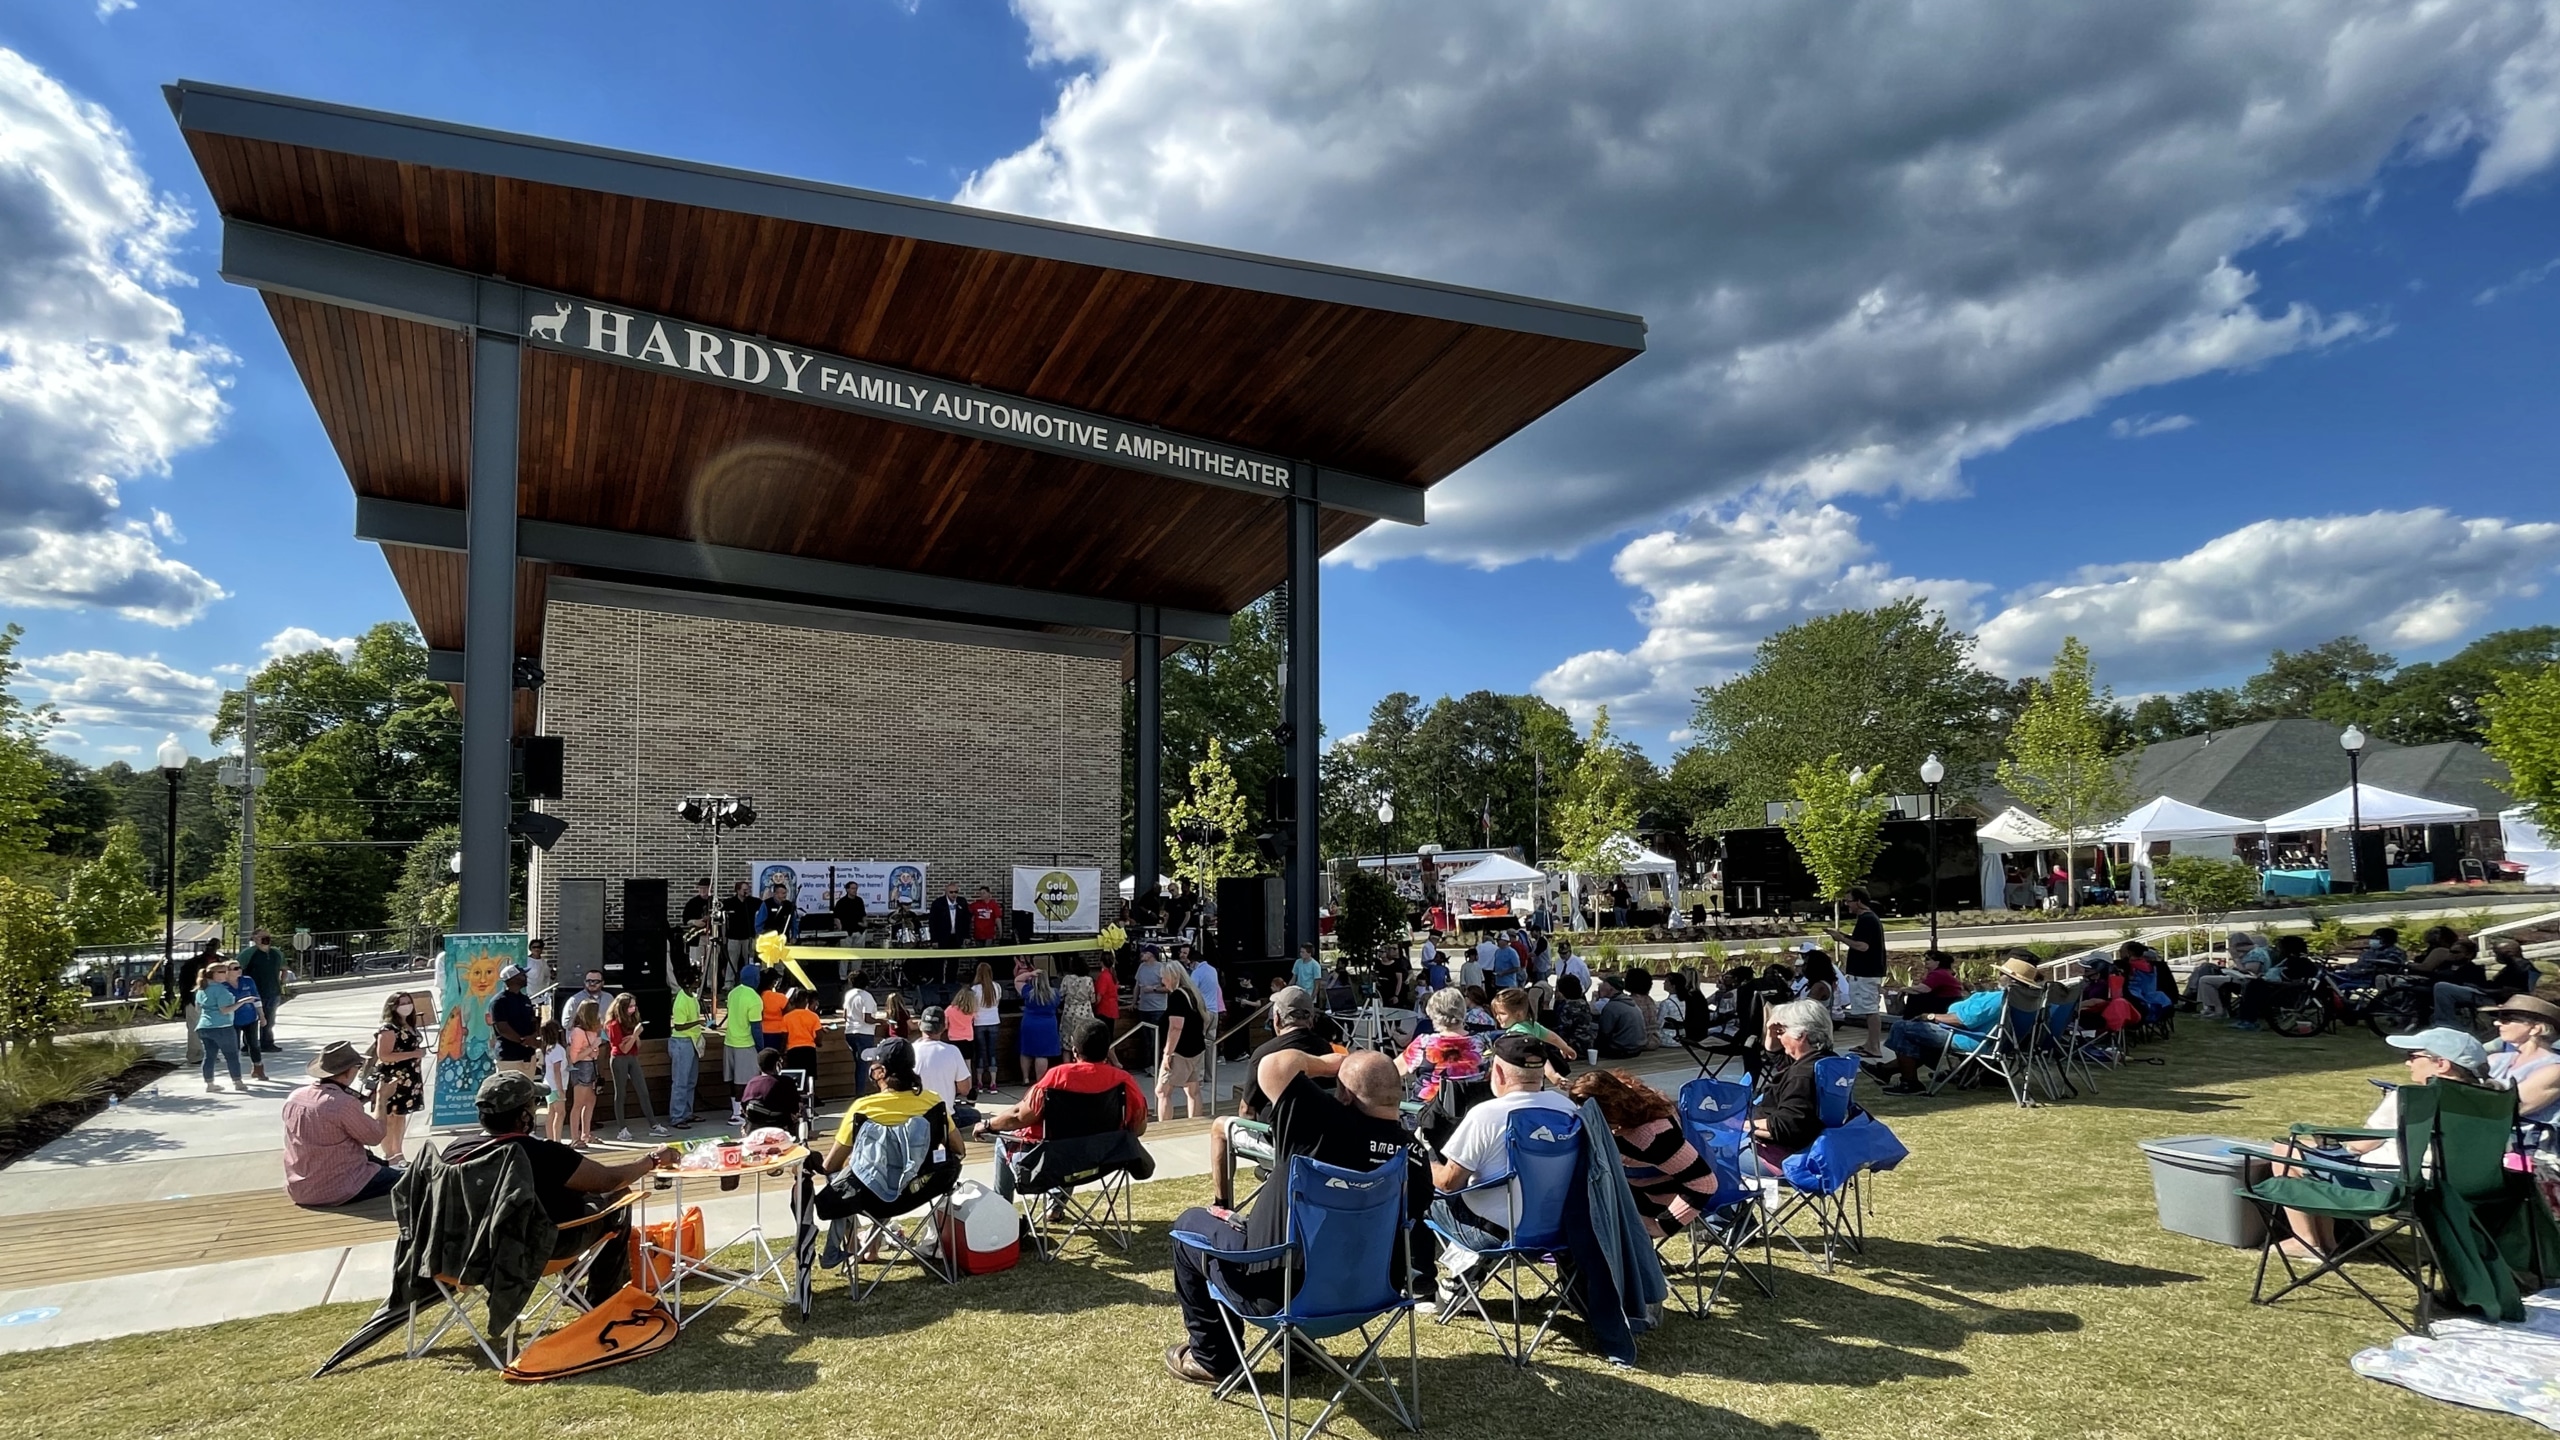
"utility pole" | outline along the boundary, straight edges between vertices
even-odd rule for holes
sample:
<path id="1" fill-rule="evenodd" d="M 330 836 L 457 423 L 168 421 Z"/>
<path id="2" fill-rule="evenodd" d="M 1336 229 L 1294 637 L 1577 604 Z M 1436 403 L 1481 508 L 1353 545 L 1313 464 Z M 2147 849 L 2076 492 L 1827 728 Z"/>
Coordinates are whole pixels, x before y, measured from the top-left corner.
<path id="1" fill-rule="evenodd" d="M 217 781 L 238 791 L 240 796 L 240 869 L 238 904 L 239 926 L 236 949 L 246 949 L 257 927 L 255 908 L 256 795 L 264 774 L 257 762 L 254 700 L 254 689 L 244 683 L 242 695 L 242 758 L 236 762 L 225 762 L 217 768 Z"/>

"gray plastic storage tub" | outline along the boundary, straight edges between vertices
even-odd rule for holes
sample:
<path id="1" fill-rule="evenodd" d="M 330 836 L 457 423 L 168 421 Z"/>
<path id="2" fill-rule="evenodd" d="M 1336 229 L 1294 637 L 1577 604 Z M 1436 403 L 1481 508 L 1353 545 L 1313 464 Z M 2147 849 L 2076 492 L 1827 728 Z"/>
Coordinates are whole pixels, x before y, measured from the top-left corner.
<path id="1" fill-rule="evenodd" d="M 2138 1142 L 2150 1163 L 2159 1223 L 2164 1230 L 2237 1248 L 2258 1248 L 2266 1234 L 2260 1212 L 2237 1190 L 2268 1173 L 2267 1162 L 2234 1153 L 2233 1147 L 2251 1142 L 2209 1135 L 2189 1135 Z"/>

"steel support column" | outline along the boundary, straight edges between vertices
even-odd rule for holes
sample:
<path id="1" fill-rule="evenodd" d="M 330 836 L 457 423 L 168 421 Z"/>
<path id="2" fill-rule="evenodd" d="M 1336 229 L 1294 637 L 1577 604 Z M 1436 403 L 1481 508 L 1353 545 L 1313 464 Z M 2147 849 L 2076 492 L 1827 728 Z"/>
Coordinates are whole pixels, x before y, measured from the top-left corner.
<path id="1" fill-rule="evenodd" d="M 511 766 L 516 610 L 516 549 L 521 345 L 492 326 L 471 333 L 471 428 L 463 706 L 464 723 L 460 805 L 461 855 L 459 922 L 463 932 L 488 932 L 509 930 Z M 504 304 L 502 297 L 488 296 L 483 304 Z"/>
<path id="2" fill-rule="evenodd" d="M 1299 945 L 1319 941 L 1317 915 L 1322 887 L 1318 773 L 1320 746 L 1319 582 L 1321 509 L 1314 496 L 1314 467 L 1302 463 L 1296 467 L 1294 495 L 1288 502 L 1288 567 L 1289 603 L 1285 647 L 1288 675 L 1283 697 L 1284 721 L 1289 735 L 1286 760 L 1295 824 L 1288 829 L 1286 876 L 1286 942 L 1292 955 Z"/>
<path id="3" fill-rule="evenodd" d="M 1133 754 L 1133 849 L 1127 860 L 1131 867 L 1133 901 L 1146 895 L 1162 874 L 1164 833 L 1161 787 L 1162 741 L 1162 667 L 1161 620 L 1158 606 L 1137 606 L 1137 628 L 1132 635 L 1135 720 Z"/>

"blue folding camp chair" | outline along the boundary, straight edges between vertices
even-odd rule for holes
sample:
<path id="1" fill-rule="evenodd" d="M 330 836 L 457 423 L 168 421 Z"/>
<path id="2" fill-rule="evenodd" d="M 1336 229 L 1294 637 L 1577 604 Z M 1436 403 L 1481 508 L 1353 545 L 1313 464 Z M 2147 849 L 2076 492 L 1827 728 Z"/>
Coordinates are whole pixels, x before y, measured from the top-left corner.
<path id="1" fill-rule="evenodd" d="M 1413 1321 L 1414 1302 L 1402 1289 L 1408 1262 L 1404 1200 L 1407 1162 L 1399 1159 L 1368 1173 L 1343 1169 L 1301 1156 L 1289 1161 L 1285 1239 L 1278 1245 L 1238 1252 L 1216 1250 L 1178 1230 L 1175 1241 L 1211 1252 L 1220 1263 L 1208 1267 L 1210 1288 L 1230 1338 L 1244 1362 L 1213 1391 L 1222 1400 L 1242 1384 L 1251 1396 L 1273 1440 L 1319 1431 L 1357 1390 L 1411 1432 L 1420 1430 L 1418 1351 Z M 1281 1306 L 1271 1313 L 1254 1314 L 1228 1291 L 1224 1267 L 1287 1260 Z M 1313 1420 L 1295 1426 L 1295 1365 L 1301 1355 L 1341 1381 Z M 1409 1388 L 1399 1386 L 1381 1352 L 1401 1323 L 1408 1342 Z M 1254 1371 L 1275 1347 L 1282 1358 L 1277 1411 Z M 1346 1334 L 1357 1335 L 1362 1348 L 1347 1363 L 1322 1343 Z M 1244 1344 L 1247 1329 L 1260 1332 L 1250 1349 Z"/>
<path id="2" fill-rule="evenodd" d="M 1824 1080 L 1822 1116 L 1826 1129 L 1804 1150 L 1784 1159 L 1778 1177 L 1762 1176 L 1759 1184 L 1778 1201 L 1765 1223 L 1809 1259 L 1815 1254 L 1788 1224 L 1799 1216 L 1811 1220 L 1820 1232 L 1820 1269 L 1831 1271 L 1841 1250 L 1862 1254 L 1868 1203 L 1863 1176 L 1895 1168 L 1909 1153 L 1894 1134 L 1871 1114 L 1846 1105 L 1851 1078 L 1838 1074 L 1836 1062 L 1855 1067 L 1854 1057 L 1828 1057 L 1816 1064 Z"/>
<path id="3" fill-rule="evenodd" d="M 1702 1318 L 1711 1310 L 1727 1278 L 1737 1270 L 1765 1296 L 1774 1298 L 1773 1240 L 1756 1193 L 1741 1177 L 1739 1120 L 1749 1105 L 1749 1087 L 1702 1076 L 1681 1088 L 1677 1113 L 1684 1137 L 1710 1164 L 1717 1179 L 1716 1206 L 1693 1224 L 1656 1242 L 1675 1302 Z M 1756 1242 L 1762 1253 L 1760 1266 L 1755 1271 L 1746 1254 Z"/>
<path id="4" fill-rule="evenodd" d="M 1505 1142 L 1512 1168 L 1508 1175 L 1444 1194 L 1444 1198 L 1460 1198 L 1504 1186 L 1513 1222 L 1507 1241 L 1492 1251 L 1477 1251 L 1479 1262 L 1453 1275 L 1455 1293 L 1442 1301 L 1436 1322 L 1445 1325 L 1459 1313 L 1473 1314 L 1484 1324 L 1503 1356 L 1517 1366 L 1526 1366 L 1549 1331 L 1567 1296 L 1558 1264 L 1568 1243 L 1565 1222 L 1572 1189 L 1584 1183 L 1580 1117 L 1544 1108 L 1515 1111 L 1507 1119 Z M 1487 1309 L 1488 1294 L 1497 1284 L 1510 1303 L 1509 1337 Z M 1468 1248 L 1466 1242 L 1433 1220 L 1432 1227 L 1444 1244 Z M 1527 1312 L 1535 1305 L 1544 1310 L 1533 1332 L 1527 1329 Z"/>

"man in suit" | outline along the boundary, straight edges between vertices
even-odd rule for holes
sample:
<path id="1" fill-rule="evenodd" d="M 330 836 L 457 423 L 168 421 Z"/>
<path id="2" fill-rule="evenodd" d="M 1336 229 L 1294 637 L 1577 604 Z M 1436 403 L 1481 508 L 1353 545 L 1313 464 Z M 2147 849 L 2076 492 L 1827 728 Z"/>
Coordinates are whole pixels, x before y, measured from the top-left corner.
<path id="1" fill-rule="evenodd" d="M 946 883 L 945 892 L 931 903 L 928 915 L 928 932 L 932 946 L 939 949 L 956 948 L 969 934 L 969 909 L 956 883 Z"/>

